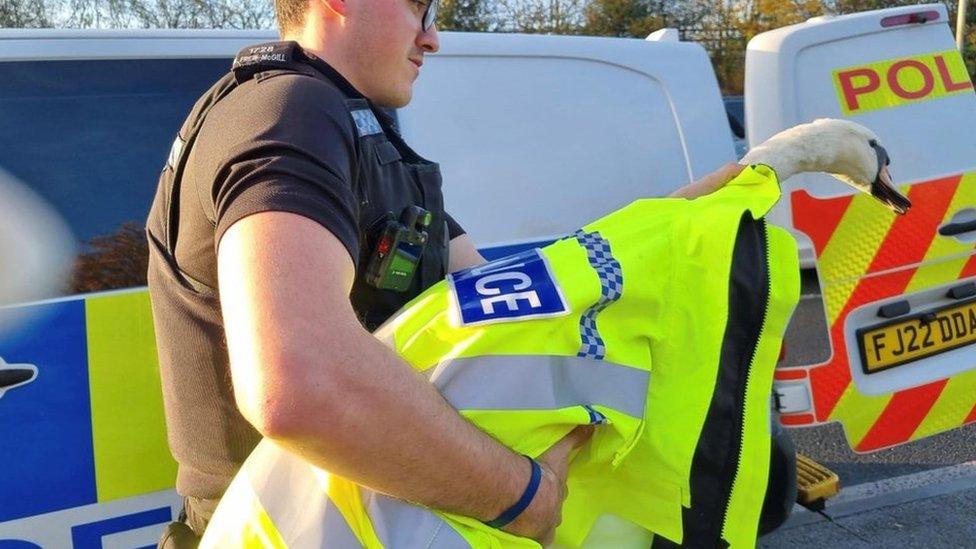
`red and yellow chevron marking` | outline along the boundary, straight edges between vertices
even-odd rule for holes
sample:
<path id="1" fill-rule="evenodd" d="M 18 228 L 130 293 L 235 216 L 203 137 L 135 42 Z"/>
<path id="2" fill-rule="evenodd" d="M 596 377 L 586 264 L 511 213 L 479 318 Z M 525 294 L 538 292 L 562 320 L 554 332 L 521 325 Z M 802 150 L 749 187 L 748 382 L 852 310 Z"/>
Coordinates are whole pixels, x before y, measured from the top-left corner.
<path id="1" fill-rule="evenodd" d="M 804 191 L 796 191 L 791 195 L 794 226 L 811 238 L 818 257 L 818 265 L 832 346 L 832 358 L 827 362 L 808 369 L 815 408 L 812 415 L 783 416 L 784 424 L 794 425 L 838 421 L 843 422 L 850 446 L 860 452 L 872 451 L 934 434 L 976 421 L 976 352 L 972 370 L 947 379 L 890 394 L 869 396 L 860 393 L 852 381 L 851 366 L 844 336 L 844 324 L 849 313 L 862 305 L 976 276 L 976 245 L 936 234 L 938 227 L 960 210 L 976 206 L 976 172 L 918 183 L 902 189 L 913 202 L 914 208 L 906 216 L 896 216 L 867 194 L 826 199 L 814 198 Z"/>

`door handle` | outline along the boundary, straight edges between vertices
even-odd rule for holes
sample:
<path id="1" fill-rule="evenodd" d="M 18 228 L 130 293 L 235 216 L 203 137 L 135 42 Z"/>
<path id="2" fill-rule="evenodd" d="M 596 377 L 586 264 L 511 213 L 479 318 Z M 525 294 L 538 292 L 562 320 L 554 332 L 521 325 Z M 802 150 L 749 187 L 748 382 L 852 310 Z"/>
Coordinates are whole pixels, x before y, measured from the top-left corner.
<path id="1" fill-rule="evenodd" d="M 938 231 L 941 236 L 952 236 L 965 233 L 967 232 L 976 231 L 976 220 L 971 220 L 971 221 L 952 223 L 940 227 Z"/>
<path id="2" fill-rule="evenodd" d="M 24 383 L 32 379 L 35 374 L 35 370 L 24 368 L 0 369 L 0 392 L 7 388 Z"/>
<path id="3" fill-rule="evenodd" d="M 8 364 L 0 356 L 0 396 L 1 398 L 8 389 L 13 389 L 31 382 L 37 377 L 37 369 L 34 365 L 28 364 Z"/>

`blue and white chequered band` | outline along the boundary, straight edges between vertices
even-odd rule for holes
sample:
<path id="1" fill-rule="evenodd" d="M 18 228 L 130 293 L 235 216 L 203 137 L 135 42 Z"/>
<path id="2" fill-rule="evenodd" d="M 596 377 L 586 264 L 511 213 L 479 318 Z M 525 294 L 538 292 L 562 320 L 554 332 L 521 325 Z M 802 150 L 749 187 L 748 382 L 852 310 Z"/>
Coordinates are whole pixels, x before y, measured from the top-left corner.
<path id="1" fill-rule="evenodd" d="M 353 117 L 360 137 L 364 137 L 370 135 L 382 133 L 382 129 L 378 121 L 372 111 L 368 109 L 361 109 L 350 111 Z"/>
<path id="2" fill-rule="evenodd" d="M 623 288 L 623 276 L 620 264 L 612 255 L 610 244 L 597 232 L 589 233 L 579 230 L 572 234 L 580 244 L 586 249 L 589 263 L 598 275 L 601 285 L 601 295 L 598 301 L 586 310 L 580 319 L 581 348 L 576 356 L 601 360 L 606 357 L 606 345 L 599 333 L 596 316 L 621 297 Z"/>

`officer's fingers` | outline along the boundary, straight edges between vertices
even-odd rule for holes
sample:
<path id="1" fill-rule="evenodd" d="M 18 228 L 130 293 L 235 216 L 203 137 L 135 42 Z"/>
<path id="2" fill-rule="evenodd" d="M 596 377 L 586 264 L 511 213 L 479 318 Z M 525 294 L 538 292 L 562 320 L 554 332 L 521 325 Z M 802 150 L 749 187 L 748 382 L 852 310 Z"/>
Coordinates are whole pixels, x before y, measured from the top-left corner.
<path id="1" fill-rule="evenodd" d="M 538 461 L 546 463 L 551 465 L 555 465 L 565 461 L 567 457 L 574 447 L 576 442 L 575 429 L 558 441 L 541 455 L 539 456 Z"/>
<path id="2" fill-rule="evenodd" d="M 562 521 L 561 506 L 565 498 L 560 498 L 560 505 L 558 506 L 550 524 L 546 531 L 539 539 L 542 546 L 545 547 L 549 545 L 554 541 L 555 535 L 555 531 Z"/>
<path id="3" fill-rule="evenodd" d="M 703 194 L 708 194 L 721 188 L 737 176 L 746 167 L 735 163 L 726 163 L 715 171 L 703 177 L 703 178 L 696 183 L 701 186 Z"/>
<path id="4" fill-rule="evenodd" d="M 564 479 L 568 465 L 569 458 L 573 450 L 578 448 L 587 442 L 594 432 L 593 426 L 589 425 L 583 425 L 575 428 L 550 448 L 538 458 L 539 461 L 545 463 L 556 473 L 559 478 Z"/>
<path id="5" fill-rule="evenodd" d="M 559 523 L 557 523 L 538 540 L 543 547 L 546 547 L 553 543 L 555 536 L 555 530 Z"/>
<path id="6" fill-rule="evenodd" d="M 738 176 L 747 166 L 732 162 L 723 165 L 723 170 L 725 178 L 726 183 L 731 180 Z"/>
<path id="7" fill-rule="evenodd" d="M 595 427 L 592 425 L 582 425 L 575 428 L 563 438 L 565 440 L 569 440 L 572 444 L 571 449 L 577 449 L 584 445 L 592 436 L 595 431 Z"/>
<path id="8" fill-rule="evenodd" d="M 567 456 L 574 450 L 584 445 L 592 436 L 595 429 L 593 425 L 581 425 L 576 427 L 555 444 L 547 453 L 552 452 L 556 455 Z"/>

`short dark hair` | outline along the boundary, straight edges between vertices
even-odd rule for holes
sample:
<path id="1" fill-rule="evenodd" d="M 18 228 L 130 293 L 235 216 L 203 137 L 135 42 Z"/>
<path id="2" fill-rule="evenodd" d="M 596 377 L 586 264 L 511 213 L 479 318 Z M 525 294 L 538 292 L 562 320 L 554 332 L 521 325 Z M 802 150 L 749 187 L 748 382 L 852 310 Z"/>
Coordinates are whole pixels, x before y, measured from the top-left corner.
<path id="1" fill-rule="evenodd" d="M 291 32 L 300 29 L 304 24 L 306 18 L 309 0 L 274 0 L 275 10 L 279 33 L 282 37 Z"/>

